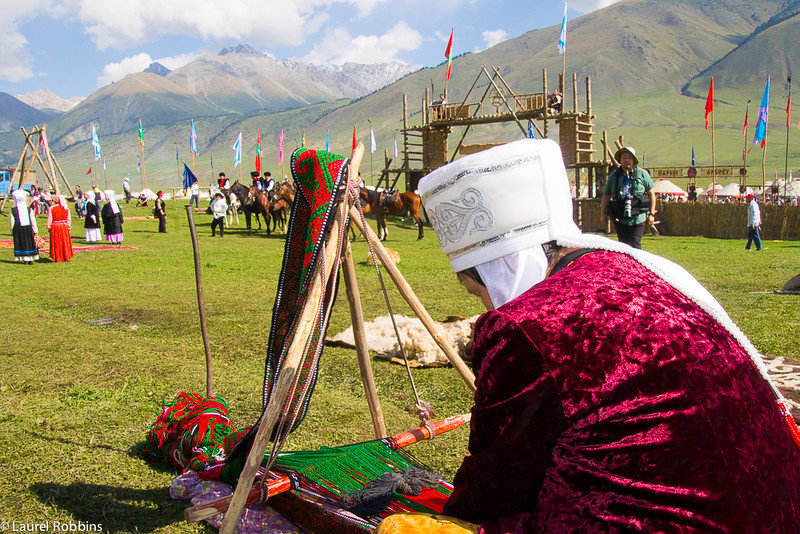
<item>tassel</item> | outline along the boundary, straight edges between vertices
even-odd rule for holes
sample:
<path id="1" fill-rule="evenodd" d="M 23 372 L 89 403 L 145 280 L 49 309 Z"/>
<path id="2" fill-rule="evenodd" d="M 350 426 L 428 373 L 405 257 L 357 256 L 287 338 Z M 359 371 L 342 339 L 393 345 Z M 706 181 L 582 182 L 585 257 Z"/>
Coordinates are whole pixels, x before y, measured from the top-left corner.
<path id="1" fill-rule="evenodd" d="M 434 486 L 442 478 L 437 474 L 411 465 L 402 472 L 392 472 L 383 474 L 364 488 L 352 494 L 348 500 L 348 507 L 349 511 L 362 517 L 367 517 L 375 515 L 387 508 L 393 499 L 395 493 L 414 496 L 419 495 L 425 487 Z"/>
<path id="2" fill-rule="evenodd" d="M 779 403 L 779 407 L 783 415 L 785 423 L 797 447 L 800 448 L 800 430 L 791 414 L 783 403 Z"/>

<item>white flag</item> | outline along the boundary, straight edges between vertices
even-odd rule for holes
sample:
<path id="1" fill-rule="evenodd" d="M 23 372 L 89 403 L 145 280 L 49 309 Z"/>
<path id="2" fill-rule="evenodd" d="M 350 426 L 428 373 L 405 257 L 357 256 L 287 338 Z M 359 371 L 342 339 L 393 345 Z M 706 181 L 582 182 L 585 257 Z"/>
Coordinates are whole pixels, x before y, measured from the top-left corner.
<path id="1" fill-rule="evenodd" d="M 398 154 L 397 140 L 395 135 L 394 139 L 393 148 L 394 157 L 397 158 Z"/>
<path id="2" fill-rule="evenodd" d="M 559 54 L 562 55 L 565 53 L 566 45 L 566 35 L 567 13 L 567 5 L 565 1 L 564 6 L 564 12 L 561 26 L 560 35 L 557 45 L 558 45 Z"/>
<path id="3" fill-rule="evenodd" d="M 373 129 L 371 127 L 370 132 L 370 149 L 371 153 L 374 153 L 377 149 L 376 142 Z"/>
<path id="4" fill-rule="evenodd" d="M 233 146 L 234 154 L 234 169 L 241 163 L 241 156 L 242 158 L 241 150 L 242 140 L 242 136 L 241 132 L 240 132 Z"/>

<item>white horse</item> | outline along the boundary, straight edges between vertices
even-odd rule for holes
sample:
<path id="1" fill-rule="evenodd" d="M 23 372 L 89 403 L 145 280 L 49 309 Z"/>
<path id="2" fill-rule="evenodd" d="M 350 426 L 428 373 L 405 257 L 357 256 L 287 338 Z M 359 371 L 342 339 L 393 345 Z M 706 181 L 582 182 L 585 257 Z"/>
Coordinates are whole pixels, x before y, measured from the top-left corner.
<path id="1" fill-rule="evenodd" d="M 241 203 L 238 198 L 235 194 L 231 192 L 228 196 L 229 210 L 226 214 L 225 219 L 226 226 L 230 227 L 235 218 L 236 226 L 240 225 L 239 224 L 239 218 L 238 214 Z"/>

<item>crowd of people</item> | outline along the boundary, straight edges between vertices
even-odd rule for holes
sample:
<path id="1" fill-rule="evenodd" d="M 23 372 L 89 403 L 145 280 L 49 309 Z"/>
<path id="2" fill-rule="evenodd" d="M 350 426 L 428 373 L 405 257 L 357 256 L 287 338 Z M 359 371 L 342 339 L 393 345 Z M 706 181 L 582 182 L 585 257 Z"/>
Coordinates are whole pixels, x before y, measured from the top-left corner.
<path id="1" fill-rule="evenodd" d="M 32 186 L 30 192 L 23 189 L 16 189 L 12 194 L 14 204 L 9 221 L 13 242 L 15 260 L 29 265 L 39 259 L 39 249 L 45 245 L 44 240 L 39 234 L 39 230 L 36 220 L 37 215 L 47 215 L 47 229 L 49 233 L 49 250 L 51 262 L 67 262 L 74 256 L 71 237 L 72 215 L 66 196 Z M 101 191 L 95 183 L 91 190 L 84 192 L 80 186 L 76 186 L 73 196 L 75 214 L 78 219 L 83 221 L 85 243 L 95 243 L 101 241 L 104 233 L 106 241 L 117 245 L 123 242 L 123 229 L 124 217 L 113 190 Z"/>

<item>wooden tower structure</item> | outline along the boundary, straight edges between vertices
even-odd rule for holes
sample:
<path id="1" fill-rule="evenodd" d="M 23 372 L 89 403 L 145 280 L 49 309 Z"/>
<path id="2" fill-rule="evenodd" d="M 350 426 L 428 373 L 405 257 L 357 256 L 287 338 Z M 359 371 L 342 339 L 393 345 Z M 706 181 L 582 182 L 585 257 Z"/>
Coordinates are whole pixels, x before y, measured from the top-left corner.
<path id="1" fill-rule="evenodd" d="M 19 128 L 25 138 L 25 142 L 12 178 L 12 183 L 16 179 L 20 188 L 23 186 L 26 174 L 32 170 L 34 160 L 38 163 L 39 167 L 51 188 L 59 195 L 60 193 L 58 178 L 59 175 L 71 198 L 74 195 L 72 188 L 64 173 L 49 146 L 46 133 L 47 125 L 43 123 L 42 127 L 34 126 L 29 133 L 24 127 Z M 0 213 L 2 213 L 11 190 L 10 185 L 0 203 Z M 42 155 L 38 154 L 41 148 Z M 56 170 L 59 173 L 57 177 Z"/>
<path id="2" fill-rule="evenodd" d="M 576 73 L 572 75 L 572 107 L 568 110 L 566 98 L 558 92 L 549 93 L 547 71 L 542 69 L 542 91 L 528 94 L 517 94 L 503 77 L 499 67 L 484 65 L 461 102 L 432 102 L 427 87 L 422 103 L 420 124 L 410 125 L 407 96 L 403 95 L 402 149 L 396 162 L 386 154 L 383 171 L 376 185 L 394 189 L 401 176 L 405 177 L 406 191 L 414 191 L 420 178 L 462 155 L 477 152 L 501 143 L 465 145 L 466 136 L 477 126 L 482 125 L 515 122 L 519 128 L 521 137 L 530 137 L 529 127 L 536 138 L 549 138 L 552 123 L 558 124 L 558 140 L 566 167 L 575 173 L 575 191 L 580 192 L 582 176 L 586 171 L 589 196 L 595 196 L 599 185 L 604 184 L 610 164 L 615 163 L 605 139 L 602 159 L 594 161 L 594 116 L 592 110 L 590 77 L 585 79 L 585 107 L 578 109 L 578 90 Z M 450 149 L 449 136 L 460 129 L 460 137 L 454 149 Z M 480 98 L 473 97 L 476 87 L 486 85 Z M 565 87 L 564 80 L 559 80 L 558 87 Z"/>

